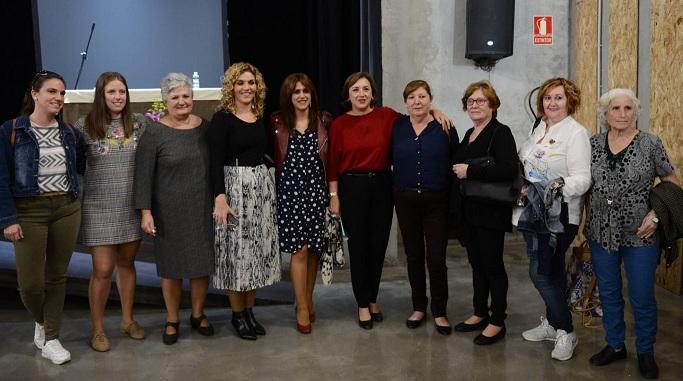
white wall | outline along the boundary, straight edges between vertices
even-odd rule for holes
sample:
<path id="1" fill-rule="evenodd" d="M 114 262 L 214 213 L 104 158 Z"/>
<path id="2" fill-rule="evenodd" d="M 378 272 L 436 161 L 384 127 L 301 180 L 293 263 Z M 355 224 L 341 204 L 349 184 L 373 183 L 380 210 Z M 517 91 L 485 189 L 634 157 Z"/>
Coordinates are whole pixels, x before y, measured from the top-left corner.
<path id="1" fill-rule="evenodd" d="M 473 61 L 464 58 L 466 30 L 465 25 L 466 0 L 426 0 L 420 1 L 382 0 L 383 104 L 401 111 L 405 110 L 402 95 L 403 88 L 410 80 L 423 79 L 429 83 L 435 98 L 434 105 L 453 118 L 461 138 L 471 124 L 461 107 L 460 99 L 467 85 L 478 80 L 489 79 L 498 92 L 502 104 L 498 112 L 498 119 L 511 127 L 519 145 L 526 136 L 532 122 L 526 103 L 527 93 L 547 79 L 554 76 L 568 76 L 569 64 L 569 1 L 531 1 L 517 0 L 515 5 L 514 52 L 513 56 L 502 59 L 491 72 L 485 72 L 475 67 Z M 533 15 L 552 15 L 554 23 L 554 44 L 550 46 L 533 46 L 532 41 L 532 25 Z"/>

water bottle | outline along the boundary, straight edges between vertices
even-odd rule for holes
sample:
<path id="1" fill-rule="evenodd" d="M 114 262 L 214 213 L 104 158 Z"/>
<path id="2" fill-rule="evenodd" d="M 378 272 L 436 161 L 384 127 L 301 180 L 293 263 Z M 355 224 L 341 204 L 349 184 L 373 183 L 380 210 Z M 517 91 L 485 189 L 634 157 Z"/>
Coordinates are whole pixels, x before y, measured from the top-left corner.
<path id="1" fill-rule="evenodd" d="M 193 72 L 192 81 L 192 88 L 195 89 L 201 88 L 200 87 L 199 75 L 197 71 Z"/>

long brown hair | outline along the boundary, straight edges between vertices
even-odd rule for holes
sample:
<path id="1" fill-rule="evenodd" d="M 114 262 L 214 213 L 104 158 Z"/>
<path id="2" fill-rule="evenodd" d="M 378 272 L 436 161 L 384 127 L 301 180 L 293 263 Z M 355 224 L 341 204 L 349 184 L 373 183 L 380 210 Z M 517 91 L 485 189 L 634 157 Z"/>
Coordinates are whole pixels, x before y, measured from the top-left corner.
<path id="1" fill-rule="evenodd" d="M 296 122 L 296 114 L 292 100 L 292 96 L 295 90 L 298 81 L 309 91 L 310 105 L 308 115 L 308 122 L 307 131 L 314 131 L 317 127 L 319 116 L 319 106 L 317 94 L 315 87 L 310 77 L 303 73 L 293 73 L 286 77 L 282 84 L 280 91 L 280 108 L 282 115 L 284 125 L 290 132 L 295 128 Z"/>
<path id="2" fill-rule="evenodd" d="M 105 91 L 106 85 L 115 80 L 122 81 L 126 90 L 126 103 L 121 113 L 121 122 L 123 126 L 124 136 L 127 138 L 131 136 L 133 129 L 133 122 L 132 113 L 130 110 L 130 97 L 127 83 L 123 75 L 117 72 L 104 72 L 98 78 L 96 82 L 95 94 L 92 108 L 85 119 L 85 130 L 92 139 L 102 139 L 106 137 L 107 131 L 107 126 L 112 120 L 106 104 Z"/>

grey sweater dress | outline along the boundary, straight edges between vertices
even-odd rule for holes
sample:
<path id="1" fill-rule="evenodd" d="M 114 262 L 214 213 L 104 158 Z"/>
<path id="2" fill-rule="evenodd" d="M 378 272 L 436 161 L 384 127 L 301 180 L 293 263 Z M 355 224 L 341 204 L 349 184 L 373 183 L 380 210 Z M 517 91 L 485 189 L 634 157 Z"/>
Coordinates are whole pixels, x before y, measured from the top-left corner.
<path id="1" fill-rule="evenodd" d="M 209 154 L 205 133 L 209 125 L 203 120 L 201 125 L 193 129 L 185 130 L 175 129 L 159 123 L 150 124 L 141 140 L 136 155 L 135 184 L 135 209 L 151 209 L 156 229 L 154 240 L 154 251 L 158 276 L 169 279 L 194 278 L 211 275 L 214 269 L 213 228 L 212 215 L 213 199 L 209 171 Z"/>

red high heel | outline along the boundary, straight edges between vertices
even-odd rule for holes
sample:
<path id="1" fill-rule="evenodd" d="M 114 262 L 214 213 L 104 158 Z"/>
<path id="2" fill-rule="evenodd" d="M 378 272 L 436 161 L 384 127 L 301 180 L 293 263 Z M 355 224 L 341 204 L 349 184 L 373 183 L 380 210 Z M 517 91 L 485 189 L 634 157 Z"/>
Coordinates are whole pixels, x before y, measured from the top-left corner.
<path id="1" fill-rule="evenodd" d="M 312 325 L 310 324 L 306 325 L 302 325 L 297 322 L 296 327 L 299 332 L 303 334 L 310 334 L 312 331 Z"/>
<path id="2" fill-rule="evenodd" d="M 315 312 L 311 312 L 310 314 L 309 312 L 309 319 L 310 323 L 314 323 L 316 320 L 316 314 Z"/>

